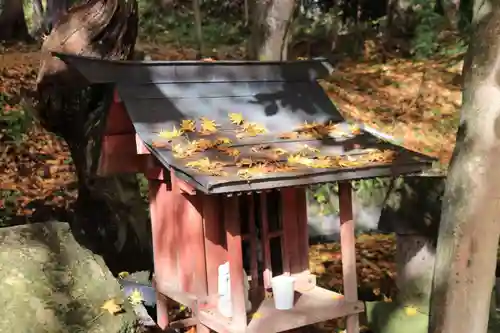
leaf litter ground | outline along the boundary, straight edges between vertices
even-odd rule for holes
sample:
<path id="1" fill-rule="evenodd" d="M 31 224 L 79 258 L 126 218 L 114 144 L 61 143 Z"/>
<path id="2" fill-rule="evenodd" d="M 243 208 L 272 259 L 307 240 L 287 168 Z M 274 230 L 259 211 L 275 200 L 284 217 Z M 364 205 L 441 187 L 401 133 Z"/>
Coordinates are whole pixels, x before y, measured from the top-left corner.
<path id="1" fill-rule="evenodd" d="M 459 81 L 462 63 L 452 60 L 414 62 L 395 59 L 382 64 L 376 61 L 345 61 L 340 63 L 331 77 L 322 83 L 325 89 L 347 119 L 356 119 L 395 137 L 405 147 L 439 158 L 443 165 L 447 164 L 453 150 L 461 97 Z M 0 147 L 0 195 L 0 223 L 11 224 L 36 222 L 52 219 L 66 220 L 77 193 L 75 189 L 76 179 L 67 146 L 56 136 L 47 132 L 35 124 L 19 143 L 3 141 Z M 357 262 L 361 296 L 391 299 L 395 291 L 394 279 L 395 275 L 395 243 L 392 236 L 380 235 L 363 235 L 357 239 Z M 33 89 L 39 62 L 39 55 L 36 49 L 20 45 L 0 51 L 0 91 L 7 99 L 8 109 L 17 112 L 21 89 Z M 342 291 L 340 252 L 338 243 L 313 245 L 310 250 L 310 270 L 318 275 L 320 284 L 335 290 Z M 195 59 L 196 51 L 189 49 L 167 49 L 152 45 L 141 45 L 143 49 L 155 60 Z M 326 332 L 332 332 L 343 325 L 336 320 L 318 326 Z M 231 52 L 220 51 L 219 59 L 227 58 Z"/>

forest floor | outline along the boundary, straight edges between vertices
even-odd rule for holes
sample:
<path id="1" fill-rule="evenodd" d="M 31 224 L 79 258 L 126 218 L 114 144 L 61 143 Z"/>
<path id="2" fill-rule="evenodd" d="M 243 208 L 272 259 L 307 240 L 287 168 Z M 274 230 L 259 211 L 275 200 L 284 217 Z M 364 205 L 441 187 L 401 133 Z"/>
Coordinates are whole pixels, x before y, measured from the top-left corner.
<path id="1" fill-rule="evenodd" d="M 461 62 L 453 58 L 419 61 L 392 59 L 383 64 L 382 65 L 376 56 L 358 61 L 348 60 L 339 63 L 331 77 L 322 84 L 346 118 L 358 120 L 394 136 L 403 146 L 439 158 L 444 166 L 448 163 L 453 149 L 461 99 L 460 82 Z M 24 126 L 28 116 L 23 113 L 19 95 L 20 89 L 33 89 L 39 63 L 38 48 L 19 45 L 5 49 L 0 49 L 0 121 L 3 125 L 0 130 L 0 226 L 43 221 L 50 219 L 66 220 L 75 198 L 75 174 L 66 145 L 54 135 L 45 131 L 35 123 L 26 134 L 12 141 L 13 131 Z M 361 267 L 359 271 L 362 288 L 390 296 L 394 286 L 395 267 L 394 262 L 395 244 L 392 236 L 365 236 L 358 238 L 358 259 Z M 323 283 L 334 289 L 341 289 L 339 252 L 335 245 L 315 245 L 311 249 L 311 265 L 314 272 L 321 275 Z M 142 48 L 155 59 L 171 60 L 184 59 L 194 59 L 196 51 L 189 49 L 172 49 L 147 44 Z M 226 51 L 222 50 L 219 59 L 223 59 Z"/>

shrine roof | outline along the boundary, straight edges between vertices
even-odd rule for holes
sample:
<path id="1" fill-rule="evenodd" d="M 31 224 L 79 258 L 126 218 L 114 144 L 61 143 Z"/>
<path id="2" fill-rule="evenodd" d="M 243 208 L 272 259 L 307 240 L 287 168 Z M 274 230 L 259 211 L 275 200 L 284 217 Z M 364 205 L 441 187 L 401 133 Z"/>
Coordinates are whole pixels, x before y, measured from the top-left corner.
<path id="1" fill-rule="evenodd" d="M 419 172 L 428 168 L 434 159 L 393 144 L 362 125 L 347 123 L 316 80 L 328 76 L 331 71 L 330 65 L 323 61 L 267 62 L 225 61 L 210 62 L 178 61 L 167 62 L 109 61 L 62 54 L 56 54 L 64 61 L 73 66 L 92 83 L 114 83 L 138 135 L 161 163 L 175 171 L 178 176 L 205 193 L 225 193 L 266 189 Z"/>

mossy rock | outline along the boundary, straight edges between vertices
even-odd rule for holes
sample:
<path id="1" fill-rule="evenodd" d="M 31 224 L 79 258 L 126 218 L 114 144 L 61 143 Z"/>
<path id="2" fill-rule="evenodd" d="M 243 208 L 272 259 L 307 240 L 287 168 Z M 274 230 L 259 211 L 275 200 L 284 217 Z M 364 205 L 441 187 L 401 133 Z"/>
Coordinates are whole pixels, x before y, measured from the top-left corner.
<path id="1" fill-rule="evenodd" d="M 4 228 L 0 229 L 0 289 L 0 332 L 49 333 L 67 332 L 76 333 L 136 333 L 138 328 L 137 319 L 130 306 L 124 301 L 123 306 L 123 313 L 115 315 L 102 311 L 101 307 L 106 300 L 114 298 L 119 302 L 124 300 L 118 283 L 104 263 L 102 259 L 83 247 L 75 240 L 67 223 L 51 222 Z"/>

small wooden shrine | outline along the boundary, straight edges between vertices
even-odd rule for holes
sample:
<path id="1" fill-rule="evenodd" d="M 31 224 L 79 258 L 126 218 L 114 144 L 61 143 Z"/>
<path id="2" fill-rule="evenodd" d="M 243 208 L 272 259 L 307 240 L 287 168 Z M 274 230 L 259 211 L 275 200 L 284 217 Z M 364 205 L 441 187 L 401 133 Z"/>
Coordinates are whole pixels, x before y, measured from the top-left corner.
<path id="1" fill-rule="evenodd" d="M 430 158 L 387 143 L 357 125 L 346 123 L 316 80 L 329 75 L 329 65 L 320 61 L 276 62 L 115 62 L 60 54 L 56 55 L 75 68 L 93 84 L 114 84 L 116 88 L 115 100 L 108 113 L 99 169 L 101 175 L 123 172 L 143 172 L 149 180 L 150 202 L 155 272 L 155 287 L 158 293 L 158 325 L 163 328 L 196 326 L 198 332 L 269 333 L 282 332 L 339 317 L 347 317 L 347 333 L 359 333 L 358 313 L 364 311 L 363 302 L 358 302 L 354 232 L 350 180 L 417 172 L 430 165 Z M 309 273 L 306 185 L 339 181 L 342 264 L 343 268 L 344 295 L 318 287 L 314 275 Z M 270 278 L 282 274 L 296 276 L 294 309 L 284 311 L 276 310 L 270 291 Z M 227 319 L 218 312 L 218 267 L 229 261 L 232 317 Z M 168 307 L 172 300 L 192 309 L 192 317 L 174 322 L 168 320 Z M 244 271 L 248 274 L 252 311 L 246 313 Z"/>

